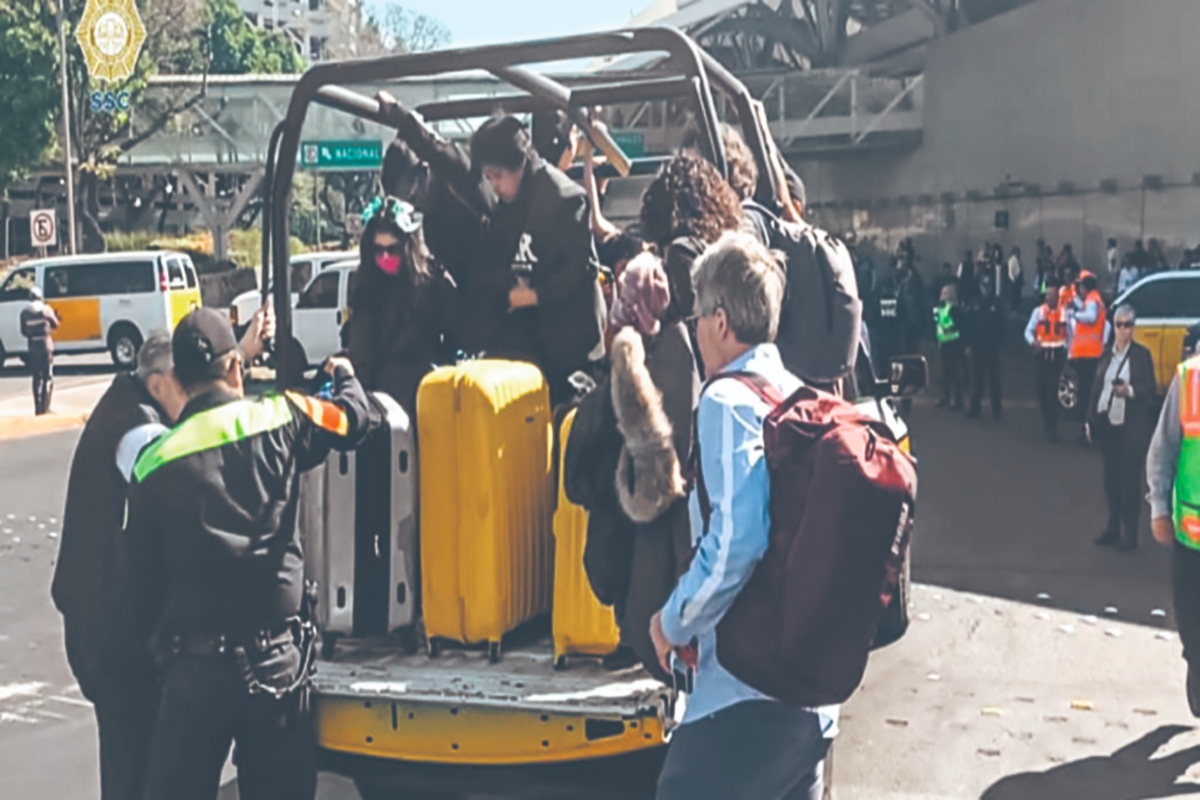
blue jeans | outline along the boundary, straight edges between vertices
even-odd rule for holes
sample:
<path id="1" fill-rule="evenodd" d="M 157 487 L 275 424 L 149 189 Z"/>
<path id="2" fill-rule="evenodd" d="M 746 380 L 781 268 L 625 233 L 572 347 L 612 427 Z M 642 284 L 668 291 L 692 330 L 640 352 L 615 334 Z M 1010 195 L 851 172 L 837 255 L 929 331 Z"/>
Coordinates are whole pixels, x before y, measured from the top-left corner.
<path id="1" fill-rule="evenodd" d="M 660 776 L 656 800 L 733 800 L 739 798 L 758 800 L 820 800 L 823 791 L 822 770 L 829 743 L 823 736 L 817 714 L 768 700 L 750 700 L 728 707 L 711 716 L 682 726 L 675 732 Z"/>

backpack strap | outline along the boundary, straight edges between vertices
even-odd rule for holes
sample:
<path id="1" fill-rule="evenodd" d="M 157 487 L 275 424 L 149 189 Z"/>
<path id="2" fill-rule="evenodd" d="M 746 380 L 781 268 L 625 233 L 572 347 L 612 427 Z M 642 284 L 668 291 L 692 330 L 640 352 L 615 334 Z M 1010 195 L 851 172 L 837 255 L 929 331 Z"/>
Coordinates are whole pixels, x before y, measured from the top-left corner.
<path id="1" fill-rule="evenodd" d="M 761 399 L 773 409 L 787 400 L 776 386 L 760 374 L 744 371 L 717 374 L 707 381 L 701 394 L 715 382 L 725 379 L 736 380 L 751 389 Z M 696 491 L 705 532 L 707 533 L 712 507 L 705 483 L 700 461 L 700 442 L 698 426 L 698 410 L 693 416 L 692 452 L 689 461 L 689 476 Z"/>

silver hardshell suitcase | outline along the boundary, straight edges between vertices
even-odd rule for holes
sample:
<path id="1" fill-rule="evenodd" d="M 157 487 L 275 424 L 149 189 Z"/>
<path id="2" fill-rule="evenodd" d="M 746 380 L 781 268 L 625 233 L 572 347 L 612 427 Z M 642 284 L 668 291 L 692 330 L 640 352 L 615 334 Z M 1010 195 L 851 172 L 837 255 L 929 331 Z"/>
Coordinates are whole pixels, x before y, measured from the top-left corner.
<path id="1" fill-rule="evenodd" d="M 370 536 L 379 536 L 379 548 L 381 566 L 386 566 L 387 605 L 386 632 L 391 633 L 413 625 L 417 617 L 417 600 L 420 596 L 417 576 L 419 561 L 417 550 L 417 499 L 415 429 L 408 415 L 400 405 L 385 393 L 374 393 L 373 398 L 383 412 L 384 432 L 379 435 L 379 448 L 360 452 L 360 473 L 369 458 L 371 470 L 387 471 L 388 479 L 385 493 L 371 499 L 372 511 L 381 514 L 373 519 L 360 513 L 359 522 L 370 529 Z"/>
<path id="2" fill-rule="evenodd" d="M 324 464 L 302 476 L 298 522 L 304 551 L 306 579 L 317 583 L 317 625 L 322 633 L 327 655 L 339 635 L 376 636 L 400 632 L 401 646 L 414 652 L 417 644 L 413 626 L 417 619 L 418 581 L 415 432 L 407 412 L 388 395 L 378 392 L 369 395 L 382 424 L 354 454 L 331 453 Z"/>
<path id="3" fill-rule="evenodd" d="M 317 599 L 315 613 L 317 628 L 325 635 L 348 635 L 353 632 L 355 588 L 355 513 L 356 487 L 354 454 L 333 451 L 321 466 L 303 474 L 300 479 L 298 522 L 305 563 L 305 579 L 316 584 Z"/>

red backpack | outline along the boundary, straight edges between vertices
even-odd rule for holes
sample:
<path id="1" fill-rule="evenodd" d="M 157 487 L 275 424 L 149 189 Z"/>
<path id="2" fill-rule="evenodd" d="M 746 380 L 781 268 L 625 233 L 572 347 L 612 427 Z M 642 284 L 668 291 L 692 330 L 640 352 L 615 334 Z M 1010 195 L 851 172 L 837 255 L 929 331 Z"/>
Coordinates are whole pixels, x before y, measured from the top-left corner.
<path id="1" fill-rule="evenodd" d="M 795 706 L 816 707 L 846 701 L 860 684 L 881 617 L 895 593 L 913 525 L 917 484 L 916 462 L 899 448 L 887 427 L 838 397 L 803 386 L 785 400 L 774 386 L 756 374 L 738 373 L 719 377 L 740 380 L 775 408 L 764 419 L 763 438 L 771 485 L 769 549 L 717 628 L 717 657 L 722 666 L 741 681 L 771 697 Z M 702 510 L 707 520 L 710 511 L 702 481 L 698 484 Z"/>

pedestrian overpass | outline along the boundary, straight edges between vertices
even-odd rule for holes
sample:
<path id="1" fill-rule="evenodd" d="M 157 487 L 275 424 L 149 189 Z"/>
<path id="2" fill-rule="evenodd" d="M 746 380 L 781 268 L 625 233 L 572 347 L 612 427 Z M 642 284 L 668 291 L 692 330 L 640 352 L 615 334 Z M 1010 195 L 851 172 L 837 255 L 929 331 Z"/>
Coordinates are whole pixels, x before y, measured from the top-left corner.
<path id="1" fill-rule="evenodd" d="M 189 228 L 199 223 L 214 233 L 217 260 L 225 259 L 225 239 L 261 188 L 267 147 L 274 127 L 284 118 L 298 76 L 160 76 L 153 78 L 142 109 L 183 107 L 166 125 L 127 151 L 118 160 L 115 178 L 100 192 L 100 219 L 120 229 Z M 739 74 L 754 96 L 763 101 L 773 134 L 785 156 L 793 159 L 828 152 L 917 147 L 922 137 L 923 77 L 875 77 L 866 70 L 855 67 L 820 70 L 766 70 Z M 347 87 L 369 96 L 385 89 L 408 107 L 419 109 L 428 103 L 496 97 L 498 112 L 513 87 L 488 73 L 466 73 Z M 668 101 L 652 101 L 604 109 L 608 128 L 645 154 L 668 153 L 678 146 L 689 120 L 685 112 Z M 386 144 L 395 132 L 316 105 L 309 110 L 304 139 L 308 141 L 359 141 Z M 38 190 L 12 191 L 6 217 L 14 223 L 44 202 L 43 191 L 57 192 L 59 168 L 49 164 L 35 174 Z M 466 140 L 481 119 L 437 121 L 433 126 L 448 138 Z M 151 124 L 136 107 L 132 112 L 131 136 L 139 136 L 139 125 Z M 593 73 L 558 77 L 567 86 L 598 77 Z M 725 117 L 733 110 L 720 107 L 718 112 Z"/>

